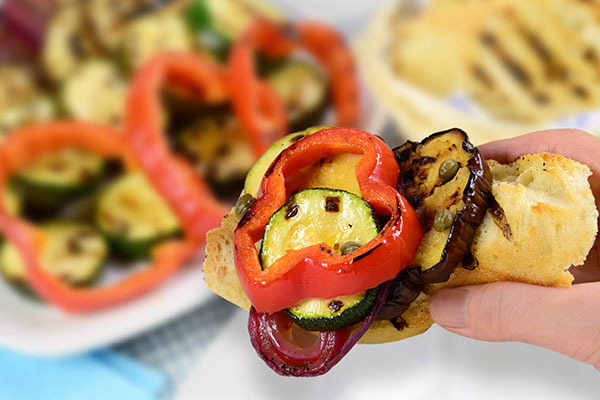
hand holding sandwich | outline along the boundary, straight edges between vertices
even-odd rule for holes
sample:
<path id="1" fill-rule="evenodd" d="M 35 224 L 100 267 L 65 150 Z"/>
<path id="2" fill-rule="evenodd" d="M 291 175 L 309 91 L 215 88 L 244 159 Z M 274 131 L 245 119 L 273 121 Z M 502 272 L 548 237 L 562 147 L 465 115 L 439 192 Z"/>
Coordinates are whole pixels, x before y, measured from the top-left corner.
<path id="1" fill-rule="evenodd" d="M 544 287 L 512 282 L 503 282 L 441 290 L 431 299 L 430 312 L 436 322 L 452 332 L 477 339 L 491 341 L 520 341 L 551 349 L 600 369 L 600 244 L 598 238 L 583 266 L 572 269 L 576 284 L 571 288 L 560 288 Z M 550 130 L 490 143 L 479 147 L 482 153 L 487 159 L 495 159 L 502 163 L 508 163 L 525 154 L 544 152 L 560 154 L 588 165 L 593 173 L 589 179 L 590 185 L 596 199 L 596 205 L 600 207 L 600 139 L 578 130 Z"/>

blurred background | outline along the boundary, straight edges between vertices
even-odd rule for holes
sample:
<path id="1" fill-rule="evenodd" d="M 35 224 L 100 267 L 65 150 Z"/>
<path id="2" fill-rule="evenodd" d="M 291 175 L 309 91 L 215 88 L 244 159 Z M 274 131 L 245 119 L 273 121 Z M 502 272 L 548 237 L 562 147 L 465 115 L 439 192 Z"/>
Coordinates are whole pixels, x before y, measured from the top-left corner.
<path id="1" fill-rule="evenodd" d="M 368 2 L 332 0 L 0 0 L 0 141 L 29 124 L 65 119 L 92 122 L 122 133 L 127 112 L 126 101 L 131 82 L 153 57 L 165 52 L 192 52 L 226 69 L 232 47 L 257 16 L 280 24 L 313 19 L 329 24 L 343 36 L 356 68 L 360 100 L 352 125 L 383 136 L 392 147 L 454 126 L 464 129 L 476 144 L 547 128 L 579 128 L 600 136 L 600 3 L 595 1 L 557 0 L 373 0 Z M 434 398 L 597 399 L 600 383 L 595 370 L 549 351 L 513 343 L 480 343 L 454 336 L 436 327 L 421 337 L 379 346 L 358 346 L 330 375 L 310 380 L 280 379 L 262 364 L 247 341 L 246 313 L 213 295 L 202 283 L 203 252 L 185 269 L 153 291 L 130 302 L 86 315 L 71 315 L 45 303 L 28 284 L 21 260 L 7 240 L 0 248 L 0 399 L 86 399 L 305 398 Z M 182 234 L 181 224 L 145 177 L 132 175 L 114 162 L 91 153 L 72 150 L 48 154 L 16 174 L 4 191 L 6 211 L 41 227 L 57 248 L 43 262 L 48 271 L 72 286 L 106 286 L 146 267 L 151 247 Z M 160 87 L 161 127 L 170 149 L 191 166 L 219 204 L 231 208 L 242 189 L 246 173 L 256 160 L 252 135 L 238 109 L 230 101 L 208 105 L 184 87 L 173 84 Z M 263 48 L 255 54 L 257 79 L 271 86 L 283 104 L 290 132 L 336 121 L 340 99 L 333 76 L 324 63 L 302 51 L 270 57 Z M 75 238 L 87 237 L 77 253 L 72 251 Z M 123 206 L 122 197 L 135 198 Z"/>

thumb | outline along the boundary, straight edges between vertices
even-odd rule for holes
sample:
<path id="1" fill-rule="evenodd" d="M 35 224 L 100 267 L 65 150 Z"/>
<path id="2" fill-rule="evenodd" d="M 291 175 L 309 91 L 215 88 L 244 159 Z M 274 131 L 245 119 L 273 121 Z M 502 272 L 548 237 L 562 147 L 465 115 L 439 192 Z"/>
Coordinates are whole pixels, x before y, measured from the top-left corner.
<path id="1" fill-rule="evenodd" d="M 512 282 L 497 282 L 495 283 L 440 290 L 430 300 L 430 311 L 434 321 L 446 329 L 464 336 L 487 341 L 518 341 L 540 346 L 554 350 L 575 359 L 592 365 L 600 370 L 600 282 L 581 284 L 568 288 L 551 288 Z"/>

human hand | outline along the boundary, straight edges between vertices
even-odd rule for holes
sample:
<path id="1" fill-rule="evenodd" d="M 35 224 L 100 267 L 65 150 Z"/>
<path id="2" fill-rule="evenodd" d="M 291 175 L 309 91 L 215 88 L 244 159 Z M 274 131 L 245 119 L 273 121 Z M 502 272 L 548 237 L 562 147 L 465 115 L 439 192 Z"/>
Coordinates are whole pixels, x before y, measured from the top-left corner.
<path id="1" fill-rule="evenodd" d="M 570 288 L 549 288 L 513 282 L 501 282 L 439 290 L 430 301 L 430 311 L 434 320 L 446 329 L 461 335 L 487 341 L 519 341 L 551 349 L 600 369 L 600 238 L 597 239 L 584 265 L 569 270 L 575 277 L 575 285 Z M 504 163 L 511 162 L 521 155 L 544 152 L 560 154 L 588 165 L 593 172 L 589 180 L 592 191 L 596 199 L 596 205 L 600 210 L 600 139 L 579 130 L 548 130 L 478 146 L 484 157 Z"/>

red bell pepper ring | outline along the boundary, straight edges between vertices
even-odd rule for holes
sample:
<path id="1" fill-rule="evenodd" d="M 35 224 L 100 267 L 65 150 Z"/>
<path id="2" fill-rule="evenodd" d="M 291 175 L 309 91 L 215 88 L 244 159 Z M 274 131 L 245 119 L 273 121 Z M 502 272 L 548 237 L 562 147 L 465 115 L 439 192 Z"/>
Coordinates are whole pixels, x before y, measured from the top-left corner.
<path id="1" fill-rule="evenodd" d="M 337 115 L 337 126 L 355 126 L 360 113 L 360 97 L 359 82 L 353 57 L 340 34 L 327 25 L 315 22 L 304 22 L 297 25 L 298 36 L 301 47 L 310 53 L 315 59 L 319 61 L 328 76 L 331 87 L 331 96 Z"/>
<path id="2" fill-rule="evenodd" d="M 226 100 L 228 96 L 224 73 L 213 63 L 197 55 L 178 53 L 165 53 L 155 57 L 141 68 L 133 79 L 128 97 L 125 127 L 125 136 L 150 180 L 164 197 L 182 222 L 186 233 L 199 242 L 203 242 L 207 231 L 219 225 L 222 216 L 229 211 L 215 199 L 206 183 L 194 172 L 191 166 L 171 153 L 166 136 L 163 132 L 161 118 L 162 112 L 160 90 L 165 82 L 184 87 L 186 91 L 196 93 L 200 99 L 209 104 L 217 104 Z"/>
<path id="3" fill-rule="evenodd" d="M 259 79 L 256 75 L 252 53 L 252 43 L 254 39 L 254 30 L 249 30 L 236 42 L 229 56 L 229 77 L 228 81 L 232 104 L 235 112 L 250 137 L 254 153 L 257 158 L 264 153 L 273 142 L 287 133 L 288 124 L 285 106 L 273 88 Z"/>
<path id="4" fill-rule="evenodd" d="M 291 306 L 306 298 L 329 298 L 357 293 L 392 279 L 412 261 L 422 237 L 422 232 L 416 213 L 407 201 L 396 189 L 396 185 L 399 171 L 392 151 L 377 137 L 360 130 L 345 128 L 325 129 L 299 140 L 283 151 L 270 167 L 262 181 L 257 200 L 240 221 L 234 233 L 235 264 L 239 279 L 250 301 L 259 312 L 276 312 Z M 344 153 L 363 154 L 356 167 L 356 175 L 363 198 L 377 213 L 388 217 L 388 221 L 376 237 L 350 255 L 335 255 L 327 244 L 319 244 L 296 250 L 290 250 L 266 270 L 262 270 L 255 244 L 262 238 L 268 220 L 287 201 L 289 194 L 286 185 L 286 178 L 327 156 Z"/>
<path id="5" fill-rule="evenodd" d="M 256 110 L 258 102 L 258 89 L 254 89 L 253 96 L 247 95 L 252 79 L 256 80 L 252 58 L 251 47 L 256 47 L 270 57 L 284 57 L 300 49 L 305 50 L 321 64 L 329 80 L 331 89 L 331 96 L 337 116 L 336 126 L 351 126 L 355 125 L 360 114 L 360 93 L 356 67 L 351 53 L 340 34 L 327 25 L 316 22 L 304 22 L 296 24 L 285 24 L 279 25 L 264 19 L 258 19 L 236 43 L 232 52 L 229 63 L 232 79 L 236 81 L 232 88 L 232 98 L 237 110 Z M 268 132 L 268 127 L 263 129 Z"/>
<path id="6" fill-rule="evenodd" d="M 114 285 L 95 288 L 75 288 L 69 286 L 45 271 L 39 263 L 41 251 L 44 245 L 44 235 L 25 221 L 8 214 L 2 201 L 0 201 L 0 229 L 7 240 L 14 244 L 23 258 L 27 273 L 28 281 L 33 289 L 45 300 L 68 312 L 85 312 L 99 310 L 133 298 L 159 285 L 182 266 L 184 262 L 192 257 L 198 248 L 197 242 L 193 240 L 182 240 L 166 242 L 153 248 L 153 263 L 144 270 L 134 273 Z M 123 161 L 126 169 L 130 171 L 138 168 L 136 160 L 118 134 L 105 127 L 81 122 L 55 122 L 46 124 L 28 127 L 12 134 L 0 145 L 0 192 L 6 186 L 11 175 L 25 167 L 41 155 L 64 148 L 76 148 L 86 150 L 107 157 L 118 158 Z"/>

